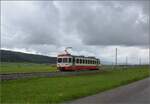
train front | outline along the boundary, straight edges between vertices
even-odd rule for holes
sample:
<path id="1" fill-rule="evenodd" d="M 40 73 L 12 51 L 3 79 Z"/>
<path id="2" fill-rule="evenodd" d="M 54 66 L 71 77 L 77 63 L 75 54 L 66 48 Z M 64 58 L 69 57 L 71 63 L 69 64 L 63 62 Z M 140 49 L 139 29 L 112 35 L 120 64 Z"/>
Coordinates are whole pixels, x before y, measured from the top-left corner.
<path id="1" fill-rule="evenodd" d="M 72 69 L 72 62 L 73 58 L 71 54 L 59 54 L 57 57 L 57 69 L 61 71 L 73 70 Z"/>

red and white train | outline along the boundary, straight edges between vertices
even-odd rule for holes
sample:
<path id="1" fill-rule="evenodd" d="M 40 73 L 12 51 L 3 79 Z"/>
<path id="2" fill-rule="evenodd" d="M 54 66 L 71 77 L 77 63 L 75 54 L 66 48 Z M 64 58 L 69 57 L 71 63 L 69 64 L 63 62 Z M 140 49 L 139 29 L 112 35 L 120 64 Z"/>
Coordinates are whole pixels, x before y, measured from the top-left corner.
<path id="1" fill-rule="evenodd" d="M 73 70 L 71 71 L 75 70 L 73 71 L 78 70 L 98 70 L 100 68 L 101 64 L 100 65 L 100 60 L 94 57 L 77 56 L 72 55 L 67 52 L 65 53 L 67 54 L 59 54 L 57 57 L 57 69 L 61 71 L 69 71 Z"/>

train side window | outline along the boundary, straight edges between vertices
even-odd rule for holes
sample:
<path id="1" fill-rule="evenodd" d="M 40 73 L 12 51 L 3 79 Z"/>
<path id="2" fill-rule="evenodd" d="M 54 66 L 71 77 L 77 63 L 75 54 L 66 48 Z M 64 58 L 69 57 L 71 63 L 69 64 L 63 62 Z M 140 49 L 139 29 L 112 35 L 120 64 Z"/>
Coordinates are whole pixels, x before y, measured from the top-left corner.
<path id="1" fill-rule="evenodd" d="M 88 60 L 88 64 L 90 64 L 90 60 Z"/>
<path id="2" fill-rule="evenodd" d="M 100 63 L 98 59 L 97 64 L 99 64 Z"/>
<path id="3" fill-rule="evenodd" d="M 82 59 L 80 59 L 80 65 L 82 63 Z"/>
<path id="4" fill-rule="evenodd" d="M 73 58 L 69 58 L 69 63 L 71 63 L 72 59 Z"/>
<path id="5" fill-rule="evenodd" d="M 89 60 L 86 60 L 86 64 L 88 64 L 87 61 Z"/>
<path id="6" fill-rule="evenodd" d="M 72 61 L 74 64 L 75 62 L 75 58 L 73 56 Z"/>
<path id="7" fill-rule="evenodd" d="M 85 61 L 84 58 L 82 61 L 84 62 L 82 62 L 84 65 Z"/>
<path id="8" fill-rule="evenodd" d="M 76 63 L 79 63 L 79 59 L 76 59 Z"/>

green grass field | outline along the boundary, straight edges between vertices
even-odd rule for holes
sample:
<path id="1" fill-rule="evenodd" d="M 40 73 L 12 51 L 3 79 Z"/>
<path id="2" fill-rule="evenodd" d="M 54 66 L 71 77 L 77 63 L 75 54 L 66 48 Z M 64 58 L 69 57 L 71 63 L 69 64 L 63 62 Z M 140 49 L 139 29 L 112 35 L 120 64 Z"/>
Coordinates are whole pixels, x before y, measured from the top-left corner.
<path id="1" fill-rule="evenodd" d="M 124 70 L 116 69 L 118 70 L 111 70 L 100 73 L 88 75 L 73 76 L 63 77 L 45 78 L 41 78 L 23 79 L 17 80 L 3 81 L 0 83 L 1 89 L 1 104 L 5 103 L 10 104 L 10 103 L 19 104 L 23 104 L 21 103 L 28 104 L 44 104 L 57 103 L 64 102 L 79 98 L 85 96 L 91 95 L 106 90 L 129 83 L 130 83 L 134 81 L 142 79 L 146 77 L 150 76 L 149 70 L 148 67 L 145 67 L 136 69 L 135 68 Z"/>
<path id="2" fill-rule="evenodd" d="M 24 73 L 29 72 L 47 72 L 56 71 L 56 66 L 53 65 L 53 66 L 49 64 L 42 64 L 28 63 L 8 63 L 4 62 L 0 64 L 0 69 L 1 67 L 0 72 L 1 73 L 16 73 L 20 72 Z"/>

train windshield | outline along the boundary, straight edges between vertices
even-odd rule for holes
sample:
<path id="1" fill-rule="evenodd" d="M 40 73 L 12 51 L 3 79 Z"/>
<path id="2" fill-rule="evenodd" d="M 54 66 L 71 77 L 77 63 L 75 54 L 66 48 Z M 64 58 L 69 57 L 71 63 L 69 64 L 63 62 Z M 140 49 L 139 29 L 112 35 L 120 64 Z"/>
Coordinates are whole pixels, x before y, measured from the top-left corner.
<path id="1" fill-rule="evenodd" d="M 67 58 L 63 58 L 63 63 L 67 63 Z"/>
<path id="2" fill-rule="evenodd" d="M 61 63 L 62 62 L 62 58 L 58 58 L 58 63 Z"/>
<path id="3" fill-rule="evenodd" d="M 71 63 L 72 62 L 72 58 L 58 58 L 57 61 L 59 63 Z"/>

